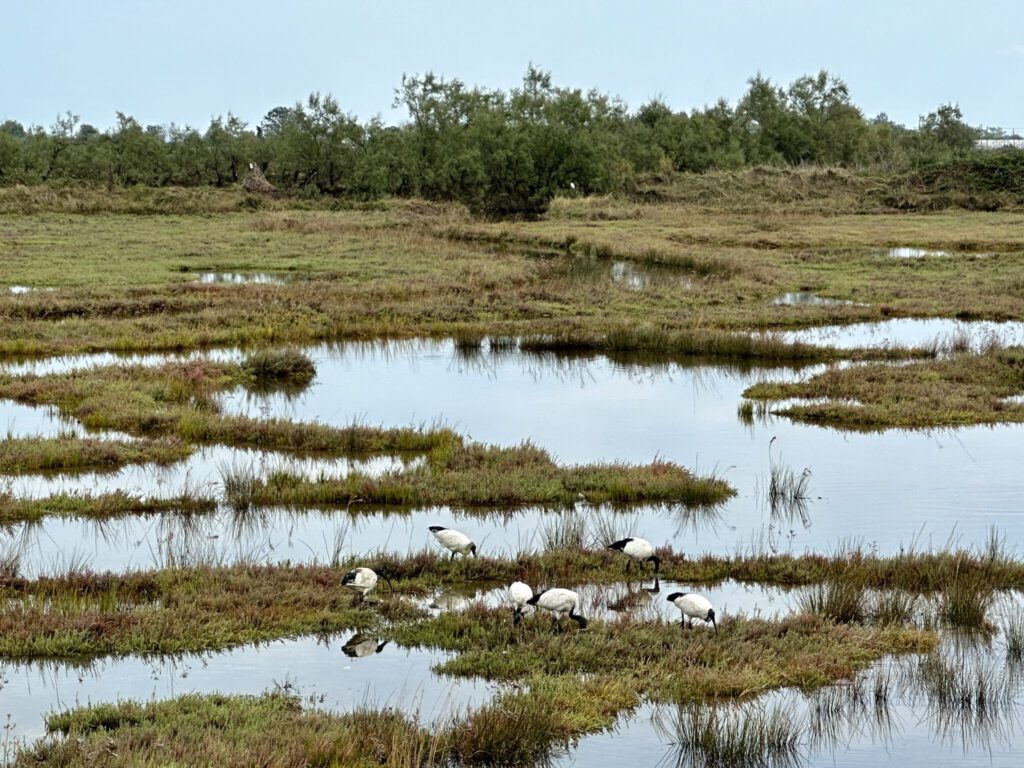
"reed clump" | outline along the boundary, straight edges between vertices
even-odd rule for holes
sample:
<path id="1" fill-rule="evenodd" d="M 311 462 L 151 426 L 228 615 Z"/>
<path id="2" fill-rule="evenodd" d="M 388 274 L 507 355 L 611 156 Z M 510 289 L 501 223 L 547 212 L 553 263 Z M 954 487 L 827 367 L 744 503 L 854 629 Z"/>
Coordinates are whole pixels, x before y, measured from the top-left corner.
<path id="1" fill-rule="evenodd" d="M 241 372 L 247 377 L 246 387 L 258 391 L 269 391 L 280 388 L 290 391 L 300 391 L 309 386 L 316 374 L 316 367 L 312 359 L 304 352 L 295 347 L 261 349 L 247 355 L 240 365 Z"/>

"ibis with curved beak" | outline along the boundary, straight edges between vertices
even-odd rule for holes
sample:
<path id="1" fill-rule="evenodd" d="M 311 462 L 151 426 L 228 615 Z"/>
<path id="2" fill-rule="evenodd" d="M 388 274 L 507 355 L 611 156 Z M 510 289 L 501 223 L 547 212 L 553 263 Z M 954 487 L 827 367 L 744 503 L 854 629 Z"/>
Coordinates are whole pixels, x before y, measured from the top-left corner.
<path id="1" fill-rule="evenodd" d="M 364 602 L 366 594 L 375 588 L 378 582 L 378 574 L 370 568 L 362 567 L 357 567 L 344 575 L 341 582 L 342 586 L 356 592 L 359 596 L 357 602 L 361 603 Z M 385 580 L 393 592 L 393 586 L 387 576 L 382 574 L 379 576 Z"/>
<path id="2" fill-rule="evenodd" d="M 553 588 L 538 593 L 526 601 L 528 605 L 532 605 L 550 612 L 558 626 L 561 627 L 561 618 L 566 615 L 577 623 L 581 630 L 586 629 L 588 622 L 583 616 L 576 613 L 580 600 L 576 592 L 562 588 Z"/>
<path id="3" fill-rule="evenodd" d="M 680 626 L 683 631 L 686 627 L 686 622 L 689 618 L 689 625 L 692 629 L 694 618 L 711 624 L 717 633 L 716 615 L 711 603 L 706 597 L 693 593 L 676 592 L 668 595 L 667 600 L 681 610 L 682 616 Z"/>

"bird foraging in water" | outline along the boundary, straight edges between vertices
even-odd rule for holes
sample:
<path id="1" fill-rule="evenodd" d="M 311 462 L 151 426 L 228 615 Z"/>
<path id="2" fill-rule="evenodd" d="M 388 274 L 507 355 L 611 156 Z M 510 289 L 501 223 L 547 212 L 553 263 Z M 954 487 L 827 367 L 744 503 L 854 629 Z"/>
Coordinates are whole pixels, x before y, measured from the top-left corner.
<path id="1" fill-rule="evenodd" d="M 681 610 L 682 615 L 680 627 L 685 631 L 687 618 L 692 629 L 694 618 L 710 623 L 718 633 L 715 612 L 709 600 L 700 594 L 675 592 L 668 596 L 667 600 Z"/>
<path id="2" fill-rule="evenodd" d="M 576 592 L 562 588 L 553 588 L 541 592 L 526 600 L 527 604 L 541 608 L 551 613 L 554 621 L 560 628 L 562 615 L 567 615 L 577 623 L 581 630 L 586 629 L 588 622 L 583 616 L 576 613 L 576 609 L 579 605 L 579 597 Z"/>
<path id="3" fill-rule="evenodd" d="M 520 581 L 515 581 L 508 587 L 508 593 L 513 605 L 513 625 L 519 624 L 523 617 L 523 609 L 533 597 L 533 592 L 529 585 Z"/>
<path id="4" fill-rule="evenodd" d="M 660 566 L 660 557 L 655 554 L 653 546 L 645 539 L 637 537 L 627 537 L 608 545 L 607 549 L 622 551 L 627 557 L 626 573 L 628 574 L 633 560 L 639 561 L 642 570 L 646 562 L 652 562 L 654 566 L 654 575 L 658 577 Z"/>
<path id="5" fill-rule="evenodd" d="M 439 526 L 430 526 L 429 529 L 435 538 L 447 549 L 451 552 L 451 560 L 457 554 L 467 555 L 472 554 L 476 557 L 477 551 L 475 543 L 465 534 L 456 530 Z"/>
<path id="6" fill-rule="evenodd" d="M 341 584 L 344 587 L 354 591 L 359 595 L 357 602 L 362 603 L 365 599 L 366 594 L 373 590 L 377 584 L 378 580 L 378 574 L 369 568 L 363 567 L 357 567 L 343 576 Z M 381 577 L 385 579 L 393 590 L 393 586 L 388 578 L 382 574 Z"/>

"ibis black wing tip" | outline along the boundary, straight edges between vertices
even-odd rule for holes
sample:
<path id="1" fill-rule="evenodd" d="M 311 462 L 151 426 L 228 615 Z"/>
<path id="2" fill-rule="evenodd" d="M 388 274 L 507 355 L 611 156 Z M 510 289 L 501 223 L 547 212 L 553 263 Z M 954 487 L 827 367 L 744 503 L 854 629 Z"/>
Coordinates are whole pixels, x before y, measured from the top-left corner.
<path id="1" fill-rule="evenodd" d="M 429 532 L 435 533 L 446 530 L 446 528 L 442 526 L 437 525 L 433 525 L 428 528 Z"/>
<path id="2" fill-rule="evenodd" d="M 607 549 L 619 550 L 623 550 L 627 544 L 633 540 L 631 536 L 623 539 L 616 541 L 608 545 Z"/>

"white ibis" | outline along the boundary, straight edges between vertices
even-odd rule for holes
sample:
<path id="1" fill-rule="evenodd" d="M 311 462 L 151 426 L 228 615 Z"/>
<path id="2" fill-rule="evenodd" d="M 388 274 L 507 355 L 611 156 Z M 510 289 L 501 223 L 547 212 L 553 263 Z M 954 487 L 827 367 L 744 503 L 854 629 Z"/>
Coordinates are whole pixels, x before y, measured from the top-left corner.
<path id="1" fill-rule="evenodd" d="M 430 526 L 429 529 L 435 538 L 447 549 L 451 552 L 452 560 L 456 554 L 460 554 L 464 555 L 472 554 L 476 557 L 477 551 L 475 543 L 465 534 L 456 530 L 439 526 Z"/>
<path id="2" fill-rule="evenodd" d="M 513 605 L 513 625 L 517 624 L 522 620 L 523 614 L 523 609 L 533 597 L 533 592 L 529 585 L 520 581 L 514 581 L 508 588 L 508 593 Z"/>
<path id="3" fill-rule="evenodd" d="M 580 603 L 577 592 L 562 588 L 553 588 L 541 592 L 526 600 L 527 604 L 536 606 L 550 612 L 559 626 L 563 615 L 567 615 L 577 623 L 581 630 L 587 628 L 587 620 L 575 612 Z"/>
<path id="4" fill-rule="evenodd" d="M 628 574 L 633 560 L 639 561 L 642 570 L 646 562 L 652 562 L 654 566 L 654 573 L 657 578 L 660 567 L 660 557 L 655 554 L 653 546 L 645 539 L 637 537 L 628 537 L 608 545 L 607 549 L 622 551 L 627 557 L 626 573 Z"/>
<path id="5" fill-rule="evenodd" d="M 352 658 L 363 658 L 371 655 L 380 653 L 388 643 L 388 639 L 378 643 L 378 639 L 372 636 L 368 637 L 357 633 L 350 638 L 342 647 L 342 651 L 348 656 Z"/>
<path id="6" fill-rule="evenodd" d="M 687 618 L 692 629 L 694 618 L 706 622 L 710 622 L 717 633 L 717 625 L 714 610 L 711 603 L 706 597 L 693 593 L 676 592 L 668 595 L 667 600 L 680 609 L 682 614 L 680 627 L 685 631 Z"/>
<path id="7" fill-rule="evenodd" d="M 374 589 L 378 581 L 378 574 L 369 568 L 363 567 L 357 567 L 343 576 L 342 581 L 342 586 L 352 590 L 359 595 L 358 602 L 363 602 L 367 593 Z M 380 576 L 384 578 L 393 589 L 390 580 L 384 575 Z"/>

